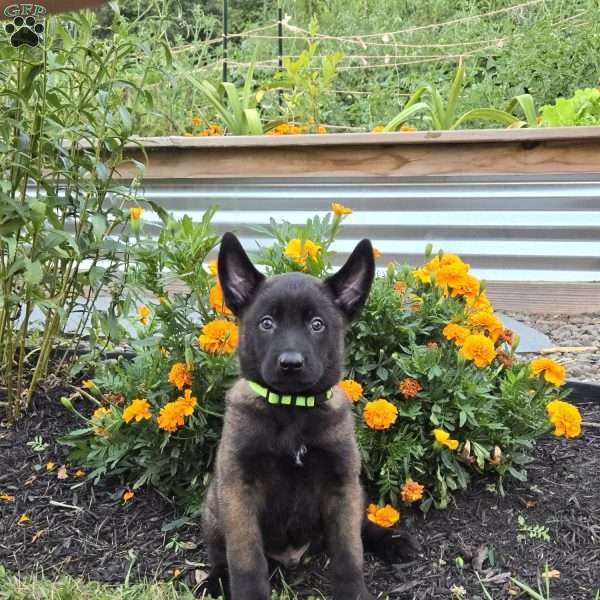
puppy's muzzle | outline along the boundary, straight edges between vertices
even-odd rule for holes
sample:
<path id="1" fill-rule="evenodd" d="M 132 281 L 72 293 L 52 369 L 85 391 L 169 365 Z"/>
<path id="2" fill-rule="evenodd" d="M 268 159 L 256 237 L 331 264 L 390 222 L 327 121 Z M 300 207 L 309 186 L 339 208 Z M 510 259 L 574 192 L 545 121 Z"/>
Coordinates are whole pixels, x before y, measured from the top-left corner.
<path id="1" fill-rule="evenodd" d="M 284 352 L 280 354 L 278 360 L 279 368 L 283 371 L 287 373 L 298 372 L 304 368 L 305 362 L 303 355 L 298 352 Z"/>

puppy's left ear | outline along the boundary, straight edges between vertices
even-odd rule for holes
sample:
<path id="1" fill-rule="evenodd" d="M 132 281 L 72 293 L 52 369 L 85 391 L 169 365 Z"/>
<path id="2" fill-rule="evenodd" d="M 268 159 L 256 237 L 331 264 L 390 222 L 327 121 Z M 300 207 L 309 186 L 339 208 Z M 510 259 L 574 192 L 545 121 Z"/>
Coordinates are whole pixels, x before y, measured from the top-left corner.
<path id="1" fill-rule="evenodd" d="M 375 264 L 371 242 L 367 239 L 363 239 L 356 247 L 346 262 L 337 273 L 325 280 L 325 284 L 333 294 L 336 304 L 349 320 L 353 319 L 364 304 L 369 294 L 375 272 Z"/>
<path id="2" fill-rule="evenodd" d="M 217 262 L 219 279 L 222 289 L 226 305 L 237 317 L 250 302 L 257 289 L 265 278 L 252 264 L 238 239 L 234 234 L 228 232 L 223 235 Z"/>

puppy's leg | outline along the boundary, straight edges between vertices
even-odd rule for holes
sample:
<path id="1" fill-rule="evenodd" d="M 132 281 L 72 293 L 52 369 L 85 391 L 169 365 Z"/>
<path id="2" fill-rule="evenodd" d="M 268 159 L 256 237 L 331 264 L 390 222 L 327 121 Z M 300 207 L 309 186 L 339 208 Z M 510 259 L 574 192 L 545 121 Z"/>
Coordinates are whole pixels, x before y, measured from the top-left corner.
<path id="1" fill-rule="evenodd" d="M 389 528 L 384 528 L 366 519 L 364 519 L 362 527 L 362 538 L 365 552 L 369 552 L 388 563 L 392 564 L 413 559 L 421 550 L 420 546 L 416 539 L 408 533 Z"/>
<path id="2" fill-rule="evenodd" d="M 363 519 L 363 509 L 362 492 L 358 480 L 344 484 L 336 489 L 330 489 L 324 500 L 323 521 L 324 519 L 326 545 L 331 561 L 330 565 L 334 600 L 374 600 L 373 596 L 366 590 L 363 572 L 363 546 L 361 538 L 361 527 Z"/>
<path id="3" fill-rule="evenodd" d="M 222 488 L 227 491 L 222 495 L 220 508 L 225 532 L 226 549 L 231 595 L 231 600 L 269 600 L 271 595 L 270 587 L 268 579 L 268 564 L 264 553 L 262 536 L 259 524 L 259 513 L 255 490 L 239 481 L 234 482 L 230 480 Z"/>

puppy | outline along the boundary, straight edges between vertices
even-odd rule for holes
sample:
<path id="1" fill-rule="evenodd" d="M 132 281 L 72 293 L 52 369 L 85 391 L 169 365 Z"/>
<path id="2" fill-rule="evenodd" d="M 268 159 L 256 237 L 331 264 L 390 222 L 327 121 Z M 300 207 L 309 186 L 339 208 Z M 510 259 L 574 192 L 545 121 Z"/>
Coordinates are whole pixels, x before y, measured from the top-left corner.
<path id="1" fill-rule="evenodd" d="M 324 281 L 298 272 L 266 278 L 254 268 L 235 235 L 226 232 L 222 240 L 217 266 L 226 304 L 239 319 L 239 357 L 242 376 L 228 394 L 223 430 L 216 461 L 216 470 L 203 507 L 203 527 L 212 569 L 201 589 L 216 598 L 222 593 L 230 600 L 270 600 L 268 558 L 290 566 L 297 564 L 310 545 L 323 544 L 330 557 L 330 572 L 334 600 L 373 600 L 363 579 L 363 547 L 388 560 L 407 558 L 415 547 L 411 540 L 365 520 L 365 504 L 360 482 L 360 458 L 355 436 L 351 402 L 336 385 L 341 378 L 344 352 L 344 331 L 347 324 L 354 318 L 368 297 L 375 270 L 371 242 L 361 240 L 341 270 Z"/>

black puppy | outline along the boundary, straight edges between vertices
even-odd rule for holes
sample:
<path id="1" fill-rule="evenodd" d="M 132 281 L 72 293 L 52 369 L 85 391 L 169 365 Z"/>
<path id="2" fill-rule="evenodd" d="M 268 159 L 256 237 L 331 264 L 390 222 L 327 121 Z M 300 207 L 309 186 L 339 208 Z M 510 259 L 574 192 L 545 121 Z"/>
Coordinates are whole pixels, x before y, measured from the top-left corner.
<path id="1" fill-rule="evenodd" d="M 406 557 L 413 548 L 411 540 L 365 520 L 365 503 L 359 479 L 360 465 L 350 401 L 336 385 L 341 376 L 344 353 L 344 329 L 366 301 L 374 276 L 373 248 L 367 239 L 360 242 L 342 269 L 324 281 L 296 272 L 267 279 L 255 269 L 235 236 L 229 232 L 223 236 L 218 262 L 219 277 L 226 304 L 239 319 L 239 355 L 242 377 L 229 392 L 223 430 L 216 462 L 216 471 L 203 508 L 203 523 L 212 569 L 202 589 L 217 598 L 223 590 L 230 600 L 269 600 L 268 557 L 289 566 L 296 564 L 311 544 L 323 542 L 331 560 L 330 569 L 334 600 L 372 600 L 363 580 L 363 546 L 388 560 Z"/>

